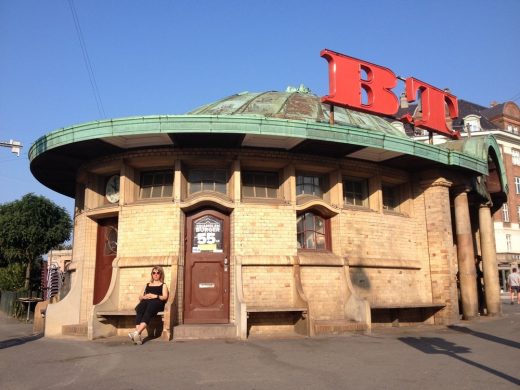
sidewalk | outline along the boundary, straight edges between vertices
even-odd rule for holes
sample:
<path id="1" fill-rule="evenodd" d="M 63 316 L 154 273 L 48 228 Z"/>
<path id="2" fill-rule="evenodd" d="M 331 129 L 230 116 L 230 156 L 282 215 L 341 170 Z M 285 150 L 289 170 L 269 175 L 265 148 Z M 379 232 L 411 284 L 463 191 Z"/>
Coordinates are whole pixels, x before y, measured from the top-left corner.
<path id="1" fill-rule="evenodd" d="M 14 345 L 18 345 L 42 337 L 42 335 L 37 335 L 33 334 L 33 322 L 28 323 L 9 316 L 0 310 L 0 349 L 9 347 Z"/>
<path id="2" fill-rule="evenodd" d="M 425 326 L 376 329 L 370 334 L 352 334 L 330 337 L 282 339 L 217 340 L 208 341 L 164 342 L 156 339 L 136 347 L 126 336 L 89 341 L 66 338 L 52 339 L 32 335 L 32 326 L 0 314 L 0 360 L 1 364 L 0 389 L 5 390 L 92 388 L 101 386 L 112 390 L 125 389 L 196 389 L 205 388 L 230 390 L 317 389 L 409 389 L 436 390 L 440 388 L 462 390 L 491 389 L 518 389 L 520 385 L 520 305 L 510 305 L 508 296 L 502 298 L 503 317 L 480 317 L 472 321 L 460 321 L 448 327 Z"/>

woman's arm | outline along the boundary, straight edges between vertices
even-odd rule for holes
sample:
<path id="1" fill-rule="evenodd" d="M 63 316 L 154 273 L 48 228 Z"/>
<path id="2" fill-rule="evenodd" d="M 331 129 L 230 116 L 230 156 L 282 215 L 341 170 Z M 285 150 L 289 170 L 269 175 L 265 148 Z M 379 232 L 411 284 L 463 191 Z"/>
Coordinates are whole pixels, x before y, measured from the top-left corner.
<path id="1" fill-rule="evenodd" d="M 168 289 L 165 283 L 164 285 L 163 283 L 162 288 L 162 295 L 161 295 L 157 297 L 161 300 L 167 300 L 168 298 Z"/>
<path id="2" fill-rule="evenodd" d="M 156 298 L 156 295 L 154 294 L 148 293 L 147 294 L 146 289 L 148 285 L 146 285 L 141 296 L 139 296 L 139 300 L 148 299 L 152 299 Z"/>

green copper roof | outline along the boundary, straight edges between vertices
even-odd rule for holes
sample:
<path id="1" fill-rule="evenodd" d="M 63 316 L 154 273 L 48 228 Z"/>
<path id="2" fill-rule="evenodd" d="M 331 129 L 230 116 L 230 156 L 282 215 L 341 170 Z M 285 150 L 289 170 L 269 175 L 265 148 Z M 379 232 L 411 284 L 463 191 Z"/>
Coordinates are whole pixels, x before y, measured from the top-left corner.
<path id="1" fill-rule="evenodd" d="M 501 185 L 507 195 L 508 191 L 508 187 L 506 171 L 503 161 L 501 158 L 500 148 L 494 136 L 488 135 L 486 136 L 474 136 L 470 138 L 466 138 L 461 140 L 457 140 L 449 141 L 443 144 L 440 144 L 439 147 L 447 149 L 452 152 L 456 151 L 460 153 L 459 158 L 462 156 L 472 156 L 484 161 L 489 161 L 493 160 L 498 166 L 497 169 Z"/>
<path id="2" fill-rule="evenodd" d="M 359 153 L 386 154 L 380 161 L 401 156 L 409 156 L 427 162 L 465 169 L 484 175 L 488 175 L 488 155 L 480 149 L 470 147 L 471 142 L 464 148 L 431 145 L 413 140 L 381 118 L 372 115 L 336 108 L 334 125 L 330 125 L 328 107 L 323 106 L 316 95 L 295 91 L 291 92 L 242 93 L 201 107 L 185 115 L 141 116 L 89 122 L 56 130 L 38 139 L 29 150 L 31 170 L 36 178 L 49 187 L 72 197 L 76 169 L 82 164 L 94 158 L 140 147 L 179 147 L 178 141 L 189 137 L 198 141 L 198 145 L 211 146 L 216 137 L 233 138 L 237 143 L 232 147 L 267 147 L 301 152 L 301 145 L 307 143 L 320 146 L 324 155 L 363 158 Z M 488 141 L 488 147 L 495 148 L 496 141 Z M 203 134 L 207 136 L 207 143 L 201 142 Z"/>
<path id="3" fill-rule="evenodd" d="M 189 112 L 188 115 L 211 115 L 256 116 L 261 117 L 308 121 L 328 124 L 330 120 L 330 105 L 322 104 L 319 97 L 311 93 L 305 87 L 298 89 L 287 88 L 289 92 L 275 92 L 251 93 L 245 92 L 231 96 L 203 106 Z M 339 107 L 334 107 L 334 124 L 369 130 L 375 130 L 401 137 L 407 137 L 405 134 L 380 117 Z"/>

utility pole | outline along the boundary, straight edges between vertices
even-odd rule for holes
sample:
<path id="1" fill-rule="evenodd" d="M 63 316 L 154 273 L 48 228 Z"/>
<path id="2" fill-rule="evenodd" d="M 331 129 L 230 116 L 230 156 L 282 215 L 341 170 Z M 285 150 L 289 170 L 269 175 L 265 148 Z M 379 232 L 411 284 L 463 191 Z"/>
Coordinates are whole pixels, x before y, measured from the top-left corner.
<path id="1" fill-rule="evenodd" d="M 9 142 L 4 142 L 0 141 L 0 146 L 2 147 L 6 147 L 10 148 L 12 153 L 14 153 L 18 156 L 20 155 L 20 151 L 23 146 L 22 145 L 20 141 L 15 141 L 11 139 Z"/>

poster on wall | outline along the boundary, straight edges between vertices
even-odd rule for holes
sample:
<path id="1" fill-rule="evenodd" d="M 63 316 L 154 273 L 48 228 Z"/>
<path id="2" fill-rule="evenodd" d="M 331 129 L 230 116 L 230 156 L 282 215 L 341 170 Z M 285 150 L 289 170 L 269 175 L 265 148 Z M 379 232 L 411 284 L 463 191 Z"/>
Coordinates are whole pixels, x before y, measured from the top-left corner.
<path id="1" fill-rule="evenodd" d="M 205 216 L 193 222 L 193 228 L 192 253 L 223 253 L 222 242 L 223 221 L 211 216 Z"/>

